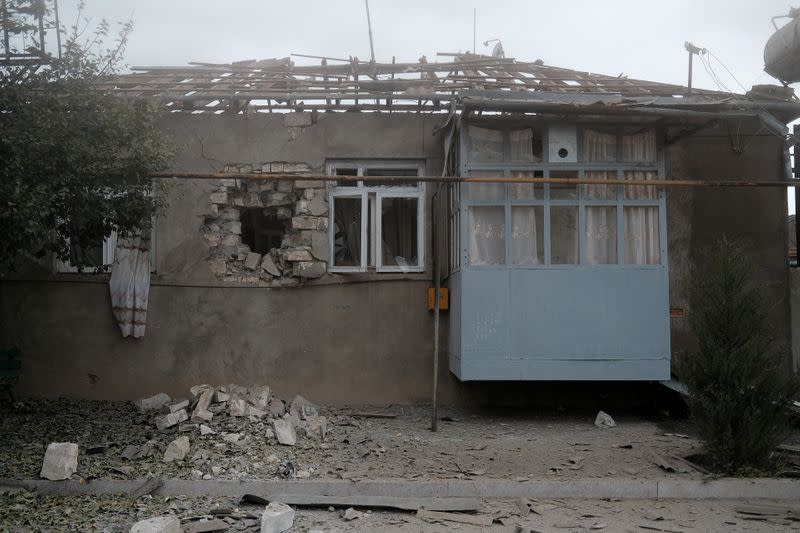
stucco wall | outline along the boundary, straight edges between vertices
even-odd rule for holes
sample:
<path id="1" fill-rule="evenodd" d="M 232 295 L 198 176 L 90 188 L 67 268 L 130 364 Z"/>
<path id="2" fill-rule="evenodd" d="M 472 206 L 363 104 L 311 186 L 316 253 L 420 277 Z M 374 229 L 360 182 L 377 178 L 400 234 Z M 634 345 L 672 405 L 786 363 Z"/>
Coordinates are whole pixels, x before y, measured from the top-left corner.
<path id="1" fill-rule="evenodd" d="M 170 209 L 157 219 L 156 262 L 145 338 L 137 340 L 121 338 L 111 315 L 106 277 L 49 274 L 44 269 L 0 282 L 0 332 L 4 344 L 22 348 L 24 370 L 19 389 L 20 394 L 122 399 L 160 391 L 181 395 L 198 382 L 269 383 L 281 395 L 301 393 L 324 403 L 403 403 L 428 401 L 431 388 L 432 315 L 425 308 L 425 292 L 430 283 L 430 270 L 421 274 L 339 276 L 300 288 L 271 289 L 221 281 L 209 271 L 202 227 L 214 181 L 177 179 L 165 181 Z M 176 170 L 216 172 L 229 164 L 259 164 L 265 161 L 301 161 L 322 172 L 326 159 L 425 159 L 428 175 L 441 171 L 441 138 L 432 133 L 445 116 L 341 113 L 322 115 L 308 127 L 285 126 L 283 116 L 215 116 L 169 115 L 162 126 L 177 145 Z M 691 267 L 723 232 L 757 243 L 754 252 L 773 291 L 775 323 L 788 341 L 789 329 L 786 255 L 785 190 L 748 188 L 737 190 L 673 188 L 668 191 L 668 220 L 671 306 L 687 309 Z M 710 129 L 680 141 L 667 149 L 667 177 L 715 179 L 737 177 L 779 178 L 781 169 L 780 141 L 764 134 L 745 138 L 746 148 L 742 154 L 733 153 L 727 131 Z M 440 350 L 441 402 L 497 401 L 502 397 L 528 398 L 545 389 L 559 395 L 564 386 L 461 384 L 447 371 L 446 350 Z M 692 349 L 687 319 L 672 319 L 672 354 Z"/>

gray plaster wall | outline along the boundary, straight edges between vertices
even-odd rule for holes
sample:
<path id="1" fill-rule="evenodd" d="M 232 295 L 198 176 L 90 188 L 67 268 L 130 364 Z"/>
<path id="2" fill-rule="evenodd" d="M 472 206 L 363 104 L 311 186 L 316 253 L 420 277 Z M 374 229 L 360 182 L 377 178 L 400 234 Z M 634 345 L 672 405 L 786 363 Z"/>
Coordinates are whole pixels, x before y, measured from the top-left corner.
<path id="1" fill-rule="evenodd" d="M 669 244 L 670 306 L 683 310 L 685 318 L 671 318 L 671 344 L 673 356 L 673 371 L 678 360 L 690 354 L 696 348 L 689 324 L 692 272 L 712 253 L 714 244 L 724 235 L 741 241 L 753 258 L 760 279 L 767 287 L 774 328 L 779 341 L 789 346 L 792 334 L 789 309 L 789 275 L 787 243 L 787 193 L 785 188 L 755 188 L 751 187 L 707 188 L 672 187 L 668 189 L 667 211 Z M 666 149 L 667 176 L 672 179 L 695 179 L 718 180 L 746 179 L 764 181 L 784 179 L 782 140 L 759 129 L 758 124 L 733 125 L 707 129 L 677 142 Z"/>
<path id="2" fill-rule="evenodd" d="M 412 403 L 429 401 L 431 388 L 432 315 L 425 306 L 430 269 L 423 274 L 334 276 L 324 283 L 283 289 L 236 285 L 215 279 L 208 268 L 201 229 L 213 180 L 165 179 L 170 208 L 156 221 L 156 269 L 151 290 L 146 337 L 136 340 L 122 338 L 111 314 L 106 276 L 55 275 L 41 269 L 0 282 L 0 334 L 3 345 L 18 345 L 23 353 L 23 373 L 18 390 L 22 394 L 122 399 L 163 391 L 185 396 L 190 386 L 199 383 L 268 383 L 282 396 L 299 393 L 317 401 L 331 403 Z M 305 162 L 321 172 L 327 159 L 425 159 L 429 175 L 441 172 L 441 138 L 433 130 L 445 120 L 441 115 L 341 113 L 322 115 L 308 127 L 285 127 L 283 116 L 169 115 L 161 126 L 177 146 L 176 171 L 215 172 L 230 164 L 257 164 L 267 161 Z M 788 273 L 786 251 L 786 192 L 780 189 L 704 189 L 670 188 L 667 205 L 670 275 L 670 305 L 690 312 L 688 300 L 692 266 L 723 232 L 753 242 L 753 253 L 771 287 L 776 328 L 789 340 Z M 671 145 L 667 150 L 667 176 L 671 178 L 780 178 L 782 166 L 780 141 L 768 135 L 745 136 L 743 153 L 734 152 L 727 129 L 709 129 Z M 521 401 L 544 389 L 552 402 L 564 386 L 461 384 L 447 369 L 446 350 L 442 349 L 439 368 L 441 403 L 497 402 L 512 395 Z M 672 319 L 673 359 L 693 348 L 687 319 Z M 442 343 L 446 347 L 447 319 L 444 313 Z"/>

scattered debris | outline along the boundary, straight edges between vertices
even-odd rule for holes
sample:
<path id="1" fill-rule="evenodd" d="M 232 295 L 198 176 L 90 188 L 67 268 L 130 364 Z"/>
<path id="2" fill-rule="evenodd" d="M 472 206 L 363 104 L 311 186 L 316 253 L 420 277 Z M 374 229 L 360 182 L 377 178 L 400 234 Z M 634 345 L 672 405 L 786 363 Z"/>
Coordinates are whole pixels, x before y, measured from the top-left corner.
<path id="1" fill-rule="evenodd" d="M 173 413 L 170 413 L 161 417 L 156 420 L 156 425 L 157 429 L 162 430 L 172 427 L 180 423 L 188 420 L 188 415 L 186 410 L 182 409 Z"/>
<path id="2" fill-rule="evenodd" d="M 603 428 L 611 428 L 616 426 L 614 419 L 602 410 L 598 412 L 598 413 L 594 422 L 595 426 Z"/>
<path id="3" fill-rule="evenodd" d="M 432 511 L 425 509 L 419 509 L 415 515 L 419 518 L 431 522 L 451 522 L 460 523 L 484 527 L 490 527 L 494 521 L 491 516 L 480 516 Z"/>
<path id="4" fill-rule="evenodd" d="M 284 419 L 277 419 L 273 421 L 274 432 L 279 443 L 283 445 L 294 446 L 297 440 L 297 436 L 293 422 L 291 418 L 286 418 Z"/>
<path id="5" fill-rule="evenodd" d="M 686 473 L 691 471 L 686 464 L 675 458 L 668 458 L 655 452 L 648 450 L 644 456 L 646 459 L 668 472 L 681 473 Z"/>
<path id="6" fill-rule="evenodd" d="M 168 445 L 163 457 L 163 462 L 169 463 L 173 461 L 182 461 L 188 453 L 190 448 L 190 442 L 188 436 L 183 436 L 174 440 Z"/>
<path id="7" fill-rule="evenodd" d="M 243 494 L 238 500 L 236 505 L 240 506 L 244 503 L 245 504 L 260 505 L 266 505 L 270 502 L 268 500 L 259 496 L 251 494 Z"/>
<path id="8" fill-rule="evenodd" d="M 270 496 L 275 499 L 291 505 L 316 507 L 327 506 L 371 508 L 382 508 L 415 511 L 422 509 L 445 511 L 477 511 L 480 503 L 477 498 L 456 498 L 440 497 L 425 498 L 405 497 L 371 496 L 366 495 L 356 496 L 332 496 L 317 494 L 280 494 Z"/>
<path id="9" fill-rule="evenodd" d="M 183 525 L 183 533 L 205 533 L 217 531 L 227 531 L 230 525 L 225 521 L 218 519 L 212 519 L 210 520 L 202 520 L 185 523 Z"/>
<path id="10" fill-rule="evenodd" d="M 167 516 L 163 516 L 140 521 L 134 524 L 130 529 L 130 533 L 182 533 L 180 521 L 177 517 Z"/>
<path id="11" fill-rule="evenodd" d="M 141 411 L 158 410 L 167 405 L 172 400 L 166 393 L 159 393 L 150 397 L 140 399 L 134 402 L 134 403 Z"/>
<path id="12" fill-rule="evenodd" d="M 352 507 L 348 507 L 344 512 L 342 516 L 345 521 L 351 521 L 356 519 L 360 519 L 364 517 L 364 513 L 356 510 Z"/>
<path id="13" fill-rule="evenodd" d="M 348 415 L 357 418 L 368 418 L 389 419 L 393 419 L 398 416 L 395 414 L 389 413 L 367 412 L 359 412 Z"/>
<path id="14" fill-rule="evenodd" d="M 291 528 L 294 522 L 295 511 L 290 507 L 283 503 L 272 501 L 265 509 L 261 517 L 261 533 L 281 533 Z"/>
<path id="15" fill-rule="evenodd" d="M 131 499 L 136 500 L 143 496 L 150 494 L 159 488 L 163 485 L 163 481 L 158 478 L 149 478 L 133 491 L 130 494 Z"/>
<path id="16" fill-rule="evenodd" d="M 50 443 L 46 450 L 40 474 L 40 477 L 51 480 L 64 480 L 68 478 L 77 471 L 78 444 L 74 443 Z"/>
<path id="17" fill-rule="evenodd" d="M 170 406 L 169 409 L 170 413 L 174 413 L 181 410 L 188 410 L 190 404 L 188 400 L 184 400 Z"/>
<path id="18" fill-rule="evenodd" d="M 296 395 L 291 402 L 289 409 L 289 414 L 297 416 L 303 419 L 308 419 L 309 417 L 319 415 L 318 407 L 300 395 Z"/>

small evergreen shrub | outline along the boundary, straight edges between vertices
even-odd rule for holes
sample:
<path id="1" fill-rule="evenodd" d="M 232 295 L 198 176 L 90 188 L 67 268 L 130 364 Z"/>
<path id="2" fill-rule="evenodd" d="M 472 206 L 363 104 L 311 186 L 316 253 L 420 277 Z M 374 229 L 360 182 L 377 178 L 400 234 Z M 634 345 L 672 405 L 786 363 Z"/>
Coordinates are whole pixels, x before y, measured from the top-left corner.
<path id="1" fill-rule="evenodd" d="M 680 378 L 690 390 L 689 409 L 705 448 L 707 465 L 716 472 L 739 474 L 770 469 L 772 453 L 791 430 L 787 405 L 800 390 L 800 380 L 789 371 L 787 348 L 776 341 L 772 331 L 764 286 L 757 281 L 754 266 L 741 244 L 722 237 L 705 267 L 695 272 L 691 298 L 690 324 L 698 342 L 698 351 L 680 360 Z"/>

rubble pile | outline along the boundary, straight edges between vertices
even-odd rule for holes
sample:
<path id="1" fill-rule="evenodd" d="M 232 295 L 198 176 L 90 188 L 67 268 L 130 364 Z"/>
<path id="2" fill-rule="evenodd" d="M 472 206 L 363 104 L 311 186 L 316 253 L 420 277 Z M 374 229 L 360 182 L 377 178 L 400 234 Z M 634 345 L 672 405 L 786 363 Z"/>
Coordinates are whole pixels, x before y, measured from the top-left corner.
<path id="1" fill-rule="evenodd" d="M 224 458 L 233 455 L 241 457 L 239 474 L 248 469 L 247 458 L 255 470 L 263 471 L 264 462 L 277 477 L 311 477 L 315 470 L 311 467 L 299 470 L 293 457 L 283 459 L 275 453 L 267 453 L 271 446 L 328 449 L 328 419 L 320 414 L 318 406 L 298 394 L 289 402 L 273 397 L 271 388 L 266 385 L 246 387 L 234 384 L 216 387 L 206 384 L 190 387 L 191 399 L 172 399 L 162 393 L 136 401 L 135 405 L 149 416 L 150 423 L 161 435 L 175 436 L 165 447 L 162 439 L 152 439 L 140 446 L 129 445 L 120 452 L 120 457 L 132 461 L 160 456 L 163 464 L 191 462 L 193 477 L 207 479 L 221 477 L 231 465 Z"/>

